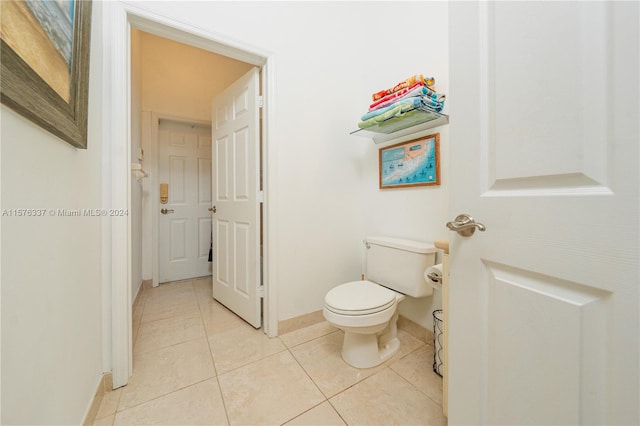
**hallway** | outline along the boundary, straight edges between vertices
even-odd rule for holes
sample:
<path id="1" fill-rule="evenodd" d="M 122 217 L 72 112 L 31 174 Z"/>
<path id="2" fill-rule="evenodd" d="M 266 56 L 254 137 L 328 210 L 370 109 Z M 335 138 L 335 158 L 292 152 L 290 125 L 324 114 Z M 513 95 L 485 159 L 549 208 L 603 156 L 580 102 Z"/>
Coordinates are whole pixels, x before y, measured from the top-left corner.
<path id="1" fill-rule="evenodd" d="M 431 370 L 433 347 L 400 330 L 401 347 L 399 353 L 383 365 L 362 371 L 348 365 L 339 357 L 343 333 L 324 322 L 269 339 L 261 330 L 256 330 L 211 298 L 211 278 L 202 278 L 177 282 L 141 291 L 133 310 L 134 369 L 132 378 L 127 386 L 105 394 L 94 425 L 193 424 L 224 425 L 229 424 L 354 425 L 395 424 L 446 425 L 446 419 L 442 414 L 442 380 Z"/>

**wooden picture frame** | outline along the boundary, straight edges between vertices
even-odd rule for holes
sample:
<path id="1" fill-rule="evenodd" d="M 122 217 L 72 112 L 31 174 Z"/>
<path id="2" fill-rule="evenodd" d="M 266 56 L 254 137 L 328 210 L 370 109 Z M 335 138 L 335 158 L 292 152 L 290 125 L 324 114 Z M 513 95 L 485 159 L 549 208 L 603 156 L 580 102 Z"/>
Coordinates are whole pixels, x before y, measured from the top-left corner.
<path id="1" fill-rule="evenodd" d="M 77 0 L 66 3 L 38 0 L 28 3 L 21 1 L 2 1 L 1 72 L 0 76 L 1 102 L 41 127 L 77 148 L 87 149 L 87 133 L 90 33 L 92 4 L 90 0 Z"/>
<path id="2" fill-rule="evenodd" d="M 440 185 L 440 166 L 439 133 L 403 142 L 379 149 L 379 189 L 385 189 Z"/>

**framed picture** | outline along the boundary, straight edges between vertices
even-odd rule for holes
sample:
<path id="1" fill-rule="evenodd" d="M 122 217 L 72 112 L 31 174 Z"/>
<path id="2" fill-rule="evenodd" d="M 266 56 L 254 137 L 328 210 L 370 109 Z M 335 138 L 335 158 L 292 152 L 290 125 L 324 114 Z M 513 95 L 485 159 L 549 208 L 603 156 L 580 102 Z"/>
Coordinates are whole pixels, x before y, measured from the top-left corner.
<path id="1" fill-rule="evenodd" d="M 385 189 L 419 186 L 440 185 L 439 137 L 439 133 L 381 148 L 379 152 L 379 189 Z"/>
<path id="2" fill-rule="evenodd" d="M 2 103 L 58 137 L 76 147 L 87 149 L 87 121 L 91 11 L 92 3 L 88 0 L 71 0 L 49 1 L 44 0 L 4 1 L 0 2 L 1 28 L 1 70 L 0 79 Z"/>

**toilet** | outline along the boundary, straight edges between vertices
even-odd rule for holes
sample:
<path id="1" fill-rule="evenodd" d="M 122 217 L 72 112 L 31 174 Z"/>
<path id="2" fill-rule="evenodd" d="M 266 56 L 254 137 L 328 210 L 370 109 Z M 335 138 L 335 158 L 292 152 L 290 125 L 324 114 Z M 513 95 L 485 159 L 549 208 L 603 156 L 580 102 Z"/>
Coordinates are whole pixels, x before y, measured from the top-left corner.
<path id="1" fill-rule="evenodd" d="M 398 304 L 406 297 L 419 298 L 429 296 L 433 293 L 433 284 L 424 278 L 425 270 L 434 264 L 437 250 L 433 244 L 417 241 L 387 237 L 369 237 L 364 242 L 366 247 L 365 276 L 366 280 L 347 282 L 331 289 L 325 297 L 323 315 L 327 321 L 345 332 L 341 355 L 348 364 L 358 368 L 369 368 L 380 364 L 393 356 L 400 346 L 397 334 Z"/>

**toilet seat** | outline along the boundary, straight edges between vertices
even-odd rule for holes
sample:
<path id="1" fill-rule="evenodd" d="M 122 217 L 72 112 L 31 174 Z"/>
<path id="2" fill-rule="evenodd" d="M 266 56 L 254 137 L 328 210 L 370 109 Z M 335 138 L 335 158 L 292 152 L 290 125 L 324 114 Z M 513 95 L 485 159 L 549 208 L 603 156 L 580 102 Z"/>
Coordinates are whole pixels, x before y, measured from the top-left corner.
<path id="1" fill-rule="evenodd" d="M 353 281 L 338 286 L 329 291 L 325 297 L 325 307 L 336 314 L 352 316 L 368 315 L 383 311 L 392 307 L 396 304 L 397 293 L 389 289 L 375 283 L 365 280 L 363 281 Z"/>

